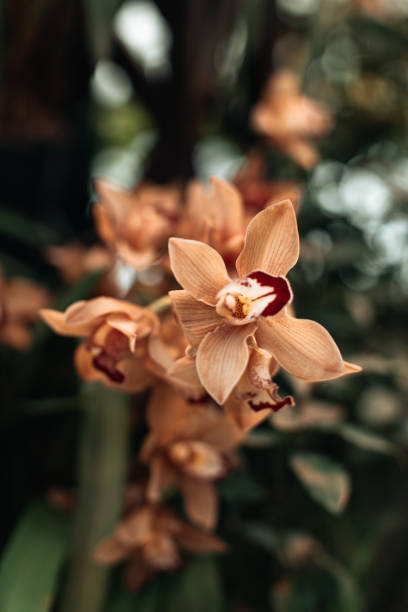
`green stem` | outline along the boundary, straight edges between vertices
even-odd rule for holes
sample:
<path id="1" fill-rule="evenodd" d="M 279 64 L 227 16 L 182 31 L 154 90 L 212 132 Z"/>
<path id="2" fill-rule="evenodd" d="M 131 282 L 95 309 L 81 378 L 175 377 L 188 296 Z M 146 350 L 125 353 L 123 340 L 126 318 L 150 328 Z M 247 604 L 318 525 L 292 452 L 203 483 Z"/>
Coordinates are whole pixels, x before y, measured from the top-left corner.
<path id="1" fill-rule="evenodd" d="M 79 456 L 79 493 L 72 555 L 60 612 L 101 612 L 108 584 L 109 570 L 92 562 L 92 554 L 97 544 L 112 531 L 121 511 L 127 458 L 127 446 L 129 426 L 128 398 L 123 394 L 98 384 L 87 384 L 83 393 L 84 416 L 83 431 Z"/>

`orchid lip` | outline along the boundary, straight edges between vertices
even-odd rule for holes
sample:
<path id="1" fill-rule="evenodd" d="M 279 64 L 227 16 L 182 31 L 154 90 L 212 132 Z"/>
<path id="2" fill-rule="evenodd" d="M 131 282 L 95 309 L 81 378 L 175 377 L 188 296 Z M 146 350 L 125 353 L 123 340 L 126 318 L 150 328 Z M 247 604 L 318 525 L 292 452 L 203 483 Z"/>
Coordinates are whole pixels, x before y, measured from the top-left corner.
<path id="1" fill-rule="evenodd" d="M 219 315 L 228 319 L 232 325 L 242 325 L 263 317 L 270 317 L 279 313 L 292 299 L 292 294 L 290 286 L 286 278 L 282 276 L 274 276 L 257 269 L 241 279 L 233 280 L 217 294 L 216 310 Z"/>

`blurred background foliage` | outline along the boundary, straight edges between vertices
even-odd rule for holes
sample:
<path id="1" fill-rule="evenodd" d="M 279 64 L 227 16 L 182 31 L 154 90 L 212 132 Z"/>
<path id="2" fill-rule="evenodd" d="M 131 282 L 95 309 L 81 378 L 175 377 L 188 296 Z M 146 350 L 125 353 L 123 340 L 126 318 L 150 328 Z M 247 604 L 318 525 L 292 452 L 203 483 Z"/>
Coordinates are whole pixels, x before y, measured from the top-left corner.
<path id="1" fill-rule="evenodd" d="M 304 612 L 404 612 L 408 606 L 408 589 L 405 572 L 408 563 L 407 414 L 408 363 L 406 318 L 408 289 L 408 6 L 405 0 L 196 0 L 154 1 L 73 0 L 62 5 L 55 0 L 12 0 L 3 3 L 0 126 L 1 209 L 0 213 L 1 265 L 5 277 L 25 276 L 50 289 L 57 309 L 92 295 L 100 275 L 93 273 L 67 286 L 45 257 L 45 247 L 74 240 L 89 244 L 95 240 L 90 213 L 92 180 L 102 176 L 129 188 L 145 177 L 159 183 L 213 175 L 231 180 L 253 147 L 260 146 L 267 161 L 267 179 L 299 181 L 304 189 L 298 221 L 303 244 L 300 264 L 291 274 L 297 315 L 317 320 L 331 331 L 347 359 L 365 367 L 362 374 L 310 388 L 281 377 L 280 387 L 296 396 L 298 409 L 287 409 L 251 435 L 242 451 L 242 466 L 218 486 L 222 504 L 220 535 L 230 543 L 230 552 L 221 558 L 188 559 L 179 573 L 158 576 L 137 595 L 124 590 L 119 570 L 113 573 L 105 609 L 109 612 L 180 610 Z M 0 608 L 3 612 L 58 610 L 72 518 L 43 501 L 51 488 L 75 488 L 77 443 L 81 422 L 80 388 L 72 363 L 73 340 L 55 337 L 43 324 L 35 323 L 32 346 L 22 353 L 0 344 L 2 403 L 1 426 L 3 517 L 0 536 L 5 547 L 0 572 Z M 319 144 L 322 159 L 311 172 L 302 169 L 280 152 L 262 143 L 250 127 L 250 113 L 272 71 L 284 65 L 300 73 L 304 92 L 328 105 L 334 115 L 335 127 Z M 144 426 L 139 415 L 131 442 L 131 452 L 136 456 Z"/>

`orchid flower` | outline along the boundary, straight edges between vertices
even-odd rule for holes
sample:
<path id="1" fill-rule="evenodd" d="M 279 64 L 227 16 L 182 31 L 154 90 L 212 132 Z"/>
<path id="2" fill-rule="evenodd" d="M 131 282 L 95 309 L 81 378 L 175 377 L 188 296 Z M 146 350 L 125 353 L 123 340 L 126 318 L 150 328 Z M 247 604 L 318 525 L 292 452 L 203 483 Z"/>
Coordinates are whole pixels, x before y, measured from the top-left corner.
<path id="1" fill-rule="evenodd" d="M 175 484 L 183 495 L 186 512 L 191 520 L 208 529 L 215 527 L 218 511 L 218 502 L 214 482 L 225 475 L 230 467 L 229 454 L 243 439 L 243 432 L 232 421 L 211 402 L 190 403 L 171 386 L 159 381 L 152 391 L 147 410 L 147 420 L 150 430 L 143 444 L 140 455 L 142 460 L 150 465 L 150 477 L 147 489 L 147 499 L 151 502 L 158 502 L 167 487 Z"/>
<path id="2" fill-rule="evenodd" d="M 181 549 L 188 551 L 200 553 L 219 553 L 225 551 L 226 545 L 222 540 L 191 525 L 185 521 L 177 518 L 173 511 L 164 506 L 145 504 L 133 510 L 117 526 L 113 534 L 101 542 L 96 549 L 93 556 L 97 563 L 111 565 L 128 559 L 125 578 L 128 589 L 137 590 L 155 573 L 161 571 L 171 571 L 177 569 L 181 563 Z"/>
<path id="3" fill-rule="evenodd" d="M 252 123 L 255 129 L 268 137 L 272 144 L 294 159 L 297 163 L 306 168 L 312 168 L 319 160 L 319 155 L 313 146 L 309 143 L 309 139 L 325 135 L 330 129 L 332 125 L 332 120 L 329 110 L 322 104 L 300 93 L 298 78 L 292 71 L 285 69 L 279 71 L 271 76 L 267 84 L 261 100 L 254 108 L 252 112 Z"/>
<path id="4" fill-rule="evenodd" d="M 90 381 L 102 381 L 105 385 L 127 391 L 138 391 L 146 387 L 151 380 L 151 374 L 146 368 L 147 339 L 159 323 L 153 312 L 150 310 L 125 301 L 106 297 L 99 297 L 90 300 L 75 302 L 64 313 L 49 309 L 39 311 L 45 322 L 58 334 L 73 337 L 87 337 L 86 341 L 78 346 L 75 355 L 76 368 L 83 379 Z"/>
<path id="5" fill-rule="evenodd" d="M 179 198 L 178 189 L 171 187 L 163 187 L 147 184 L 141 185 L 135 193 L 127 191 L 113 185 L 104 180 L 98 180 L 96 184 L 98 199 L 93 208 L 94 219 L 97 231 L 102 240 L 120 256 L 123 261 L 138 270 L 145 268 L 153 263 L 158 256 L 168 237 L 173 231 L 178 214 Z"/>
<path id="6" fill-rule="evenodd" d="M 170 262 L 174 275 L 184 290 L 170 291 L 170 297 L 192 350 L 196 354 L 195 361 L 198 376 L 204 388 L 220 405 L 225 402 L 249 365 L 249 376 L 256 382 L 256 368 L 251 366 L 249 341 L 270 355 L 269 368 L 274 361 L 295 377 L 308 381 L 325 381 L 358 371 L 359 367 L 343 361 L 339 349 L 326 329 L 316 322 L 295 318 L 287 310 L 294 296 L 286 275 L 299 259 L 299 237 L 294 209 L 289 199 L 270 206 L 255 216 L 247 228 L 244 246 L 236 262 L 237 278 L 230 278 L 222 258 L 213 248 L 200 242 L 172 237 L 169 242 Z M 270 378 L 263 376 L 266 380 L 262 385 L 270 383 Z"/>

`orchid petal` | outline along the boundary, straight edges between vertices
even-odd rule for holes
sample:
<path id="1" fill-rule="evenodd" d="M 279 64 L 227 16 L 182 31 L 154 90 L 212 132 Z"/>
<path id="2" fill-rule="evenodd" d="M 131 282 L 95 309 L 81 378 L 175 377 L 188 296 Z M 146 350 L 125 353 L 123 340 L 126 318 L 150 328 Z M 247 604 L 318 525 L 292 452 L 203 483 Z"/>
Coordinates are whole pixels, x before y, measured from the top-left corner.
<path id="1" fill-rule="evenodd" d="M 50 309 L 42 309 L 38 312 L 45 322 L 52 330 L 61 335 L 65 336 L 80 337 L 87 336 L 92 331 L 94 326 L 93 322 L 87 322 L 73 325 L 66 322 L 65 313 Z"/>
<path id="2" fill-rule="evenodd" d="M 243 224 L 243 207 L 242 198 L 238 190 L 231 184 L 225 181 L 215 177 L 210 177 L 210 192 L 208 198 L 208 208 L 213 222 L 216 229 L 222 230 L 224 234 L 232 236 L 241 232 Z"/>
<path id="3" fill-rule="evenodd" d="M 108 297 L 101 296 L 93 299 L 74 303 L 66 310 L 65 317 L 67 323 L 73 325 L 91 322 L 100 317 L 105 316 L 111 313 L 122 313 L 126 314 L 131 318 L 135 320 L 141 317 L 145 310 L 142 307 L 126 301 Z"/>
<path id="4" fill-rule="evenodd" d="M 309 382 L 329 380 L 346 374 L 344 363 L 339 350 L 332 337 L 324 327 L 314 321 L 294 318 L 283 311 L 277 316 L 270 319 L 260 320 L 257 335 L 258 342 L 261 347 L 271 352 L 280 365 L 295 377 Z"/>
<path id="5" fill-rule="evenodd" d="M 182 525 L 181 529 L 174 535 L 183 549 L 190 551 L 195 552 L 222 552 L 226 550 L 227 544 L 217 537 L 203 531 L 185 521 L 180 521 Z"/>
<path id="6" fill-rule="evenodd" d="M 295 212 L 292 204 L 288 199 L 271 205 L 254 217 L 248 226 L 245 239 L 244 247 L 237 260 L 236 267 L 240 277 L 247 275 L 254 270 L 261 270 L 275 276 L 285 275 L 297 262 L 299 255 L 299 237 Z"/>
<path id="7" fill-rule="evenodd" d="M 170 262 L 173 273 L 180 285 L 188 291 L 194 297 L 209 305 L 215 305 L 216 301 L 216 295 L 224 286 L 230 282 L 223 259 L 216 250 L 205 244 L 197 241 L 178 238 L 171 238 L 169 241 L 169 250 Z"/>
<path id="8" fill-rule="evenodd" d="M 186 290 L 176 290 L 168 292 L 171 300 L 189 343 L 194 347 L 197 347 L 208 332 L 213 330 L 217 326 L 225 322 L 224 318 L 219 316 L 213 307 L 203 303 L 194 298 Z"/>
<path id="9" fill-rule="evenodd" d="M 225 325 L 208 334 L 200 344 L 198 349 L 196 363 L 198 375 L 204 387 L 217 403 L 223 404 L 241 377 L 247 365 L 249 357 L 249 351 L 247 339 L 256 329 L 256 324 L 249 324 L 241 327 Z"/>
<path id="10" fill-rule="evenodd" d="M 183 495 L 186 513 L 194 522 L 207 529 L 211 529 L 215 527 L 217 521 L 218 509 L 218 501 L 216 492 L 213 483 L 202 479 L 198 479 L 187 476 L 183 476 L 178 483 L 180 489 Z"/>

